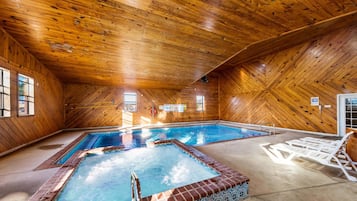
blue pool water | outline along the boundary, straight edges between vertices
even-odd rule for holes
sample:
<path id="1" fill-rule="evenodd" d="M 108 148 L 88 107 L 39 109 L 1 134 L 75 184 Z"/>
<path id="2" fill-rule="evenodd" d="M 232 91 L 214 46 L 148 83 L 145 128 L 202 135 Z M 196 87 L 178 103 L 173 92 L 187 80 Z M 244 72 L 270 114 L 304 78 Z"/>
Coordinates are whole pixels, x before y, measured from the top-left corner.
<path id="1" fill-rule="evenodd" d="M 56 200 L 59 201 L 68 201 L 72 200 L 81 201 L 87 201 L 91 200 L 100 201 L 116 200 L 127 201 L 131 200 L 130 176 L 132 171 L 136 173 L 140 181 L 142 193 L 143 197 L 200 181 L 218 176 L 218 173 L 187 154 L 180 149 L 175 145 L 170 144 L 168 145 L 161 145 L 154 148 L 143 148 L 133 149 L 126 151 L 117 151 L 109 152 L 99 155 L 89 155 L 82 161 Z"/>
<path id="2" fill-rule="evenodd" d="M 134 130 L 130 133 L 117 132 L 95 133 L 88 134 L 77 146 L 72 149 L 56 163 L 60 164 L 64 164 L 76 151 L 101 147 L 123 145 L 127 148 L 146 147 L 146 143 L 152 141 L 170 139 L 176 139 L 187 145 L 194 146 L 202 145 L 222 141 L 265 135 L 269 133 L 227 126 L 216 124 L 211 125 L 202 125 L 181 127 L 159 128 Z"/>

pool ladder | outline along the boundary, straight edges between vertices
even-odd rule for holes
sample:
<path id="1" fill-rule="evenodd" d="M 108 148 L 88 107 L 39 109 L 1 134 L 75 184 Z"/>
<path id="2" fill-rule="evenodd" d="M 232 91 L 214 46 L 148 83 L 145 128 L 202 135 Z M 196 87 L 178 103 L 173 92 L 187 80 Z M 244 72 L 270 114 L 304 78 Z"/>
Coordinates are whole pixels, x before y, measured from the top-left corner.
<path id="1" fill-rule="evenodd" d="M 260 130 L 263 131 L 268 131 L 269 135 L 274 135 L 276 134 L 276 130 L 275 125 L 274 123 L 267 123 L 263 125 L 260 125 Z"/>
<path id="2" fill-rule="evenodd" d="M 140 182 L 135 172 L 133 170 L 131 173 L 131 193 L 132 201 L 141 201 L 142 199 L 141 195 L 141 191 Z"/>

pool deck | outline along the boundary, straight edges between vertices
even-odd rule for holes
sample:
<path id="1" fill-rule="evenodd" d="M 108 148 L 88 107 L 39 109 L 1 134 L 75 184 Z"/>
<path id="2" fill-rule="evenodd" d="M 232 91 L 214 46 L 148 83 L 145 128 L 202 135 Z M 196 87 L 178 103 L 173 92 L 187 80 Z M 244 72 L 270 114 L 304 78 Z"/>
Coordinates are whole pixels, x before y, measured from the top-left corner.
<path id="1" fill-rule="evenodd" d="M 348 181 L 340 170 L 320 165 L 317 163 L 301 159 L 295 159 L 291 161 L 282 160 L 272 156 L 267 148 L 266 144 L 272 144 L 282 142 L 288 140 L 308 136 L 305 134 L 288 131 L 281 134 L 217 143 L 196 147 L 200 151 L 233 169 L 249 177 L 249 197 L 244 201 L 317 201 L 321 200 L 337 201 L 341 200 L 348 201 L 352 201 L 356 200 L 357 190 L 357 183 Z M 19 201 L 26 200 L 39 189 L 41 185 L 54 175 L 59 168 L 54 168 L 34 171 L 39 165 L 66 146 L 83 133 L 83 131 L 75 131 L 73 132 L 64 132 L 0 158 L 0 201 Z"/>

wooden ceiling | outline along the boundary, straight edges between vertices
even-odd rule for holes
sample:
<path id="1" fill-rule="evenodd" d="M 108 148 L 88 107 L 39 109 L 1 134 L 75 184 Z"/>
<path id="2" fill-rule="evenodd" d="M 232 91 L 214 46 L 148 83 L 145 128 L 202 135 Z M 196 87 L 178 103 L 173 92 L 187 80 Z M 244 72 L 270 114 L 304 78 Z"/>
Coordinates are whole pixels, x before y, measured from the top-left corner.
<path id="1" fill-rule="evenodd" d="M 306 40 L 318 30 L 320 34 L 326 31 L 325 21 L 330 27 L 339 27 L 338 24 L 351 24 L 356 23 L 357 0 L 240 0 L 90 0 L 0 0 L 0 25 L 33 54 L 65 83 L 85 83 L 99 85 L 127 86 L 138 88 L 182 88 L 198 80 L 209 72 L 228 62 L 230 66 L 270 51 L 293 44 L 301 37 Z M 286 33 L 295 33 L 294 30 L 299 30 L 299 34 L 289 38 Z M 310 29 L 315 26 L 321 28 Z M 281 37 L 283 42 L 279 42 Z"/>

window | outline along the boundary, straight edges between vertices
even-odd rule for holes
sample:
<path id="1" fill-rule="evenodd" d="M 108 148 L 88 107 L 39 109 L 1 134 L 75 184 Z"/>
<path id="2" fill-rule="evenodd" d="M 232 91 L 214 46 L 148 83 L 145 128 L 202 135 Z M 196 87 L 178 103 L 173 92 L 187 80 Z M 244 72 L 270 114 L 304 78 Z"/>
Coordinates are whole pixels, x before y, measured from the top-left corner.
<path id="1" fill-rule="evenodd" d="M 10 99 L 10 71 L 6 69 L 0 67 L 0 117 L 10 117 L 10 104 L 11 106 Z"/>
<path id="2" fill-rule="evenodd" d="M 165 105 L 160 105 L 159 108 L 160 110 L 164 110 L 166 112 L 182 112 L 180 113 L 184 112 L 187 108 L 186 104 L 163 104 Z"/>
<path id="3" fill-rule="evenodd" d="M 30 77 L 20 74 L 18 74 L 18 112 L 19 116 L 34 115 L 34 79 Z"/>
<path id="4" fill-rule="evenodd" d="M 126 92 L 125 94 L 124 92 L 124 110 L 128 112 L 136 112 L 137 110 L 137 94 L 135 93 Z"/>
<path id="5" fill-rule="evenodd" d="M 200 96 L 196 96 L 196 110 L 199 111 L 204 111 L 204 107 L 205 103 L 204 100 L 204 96 L 198 95 Z"/>

